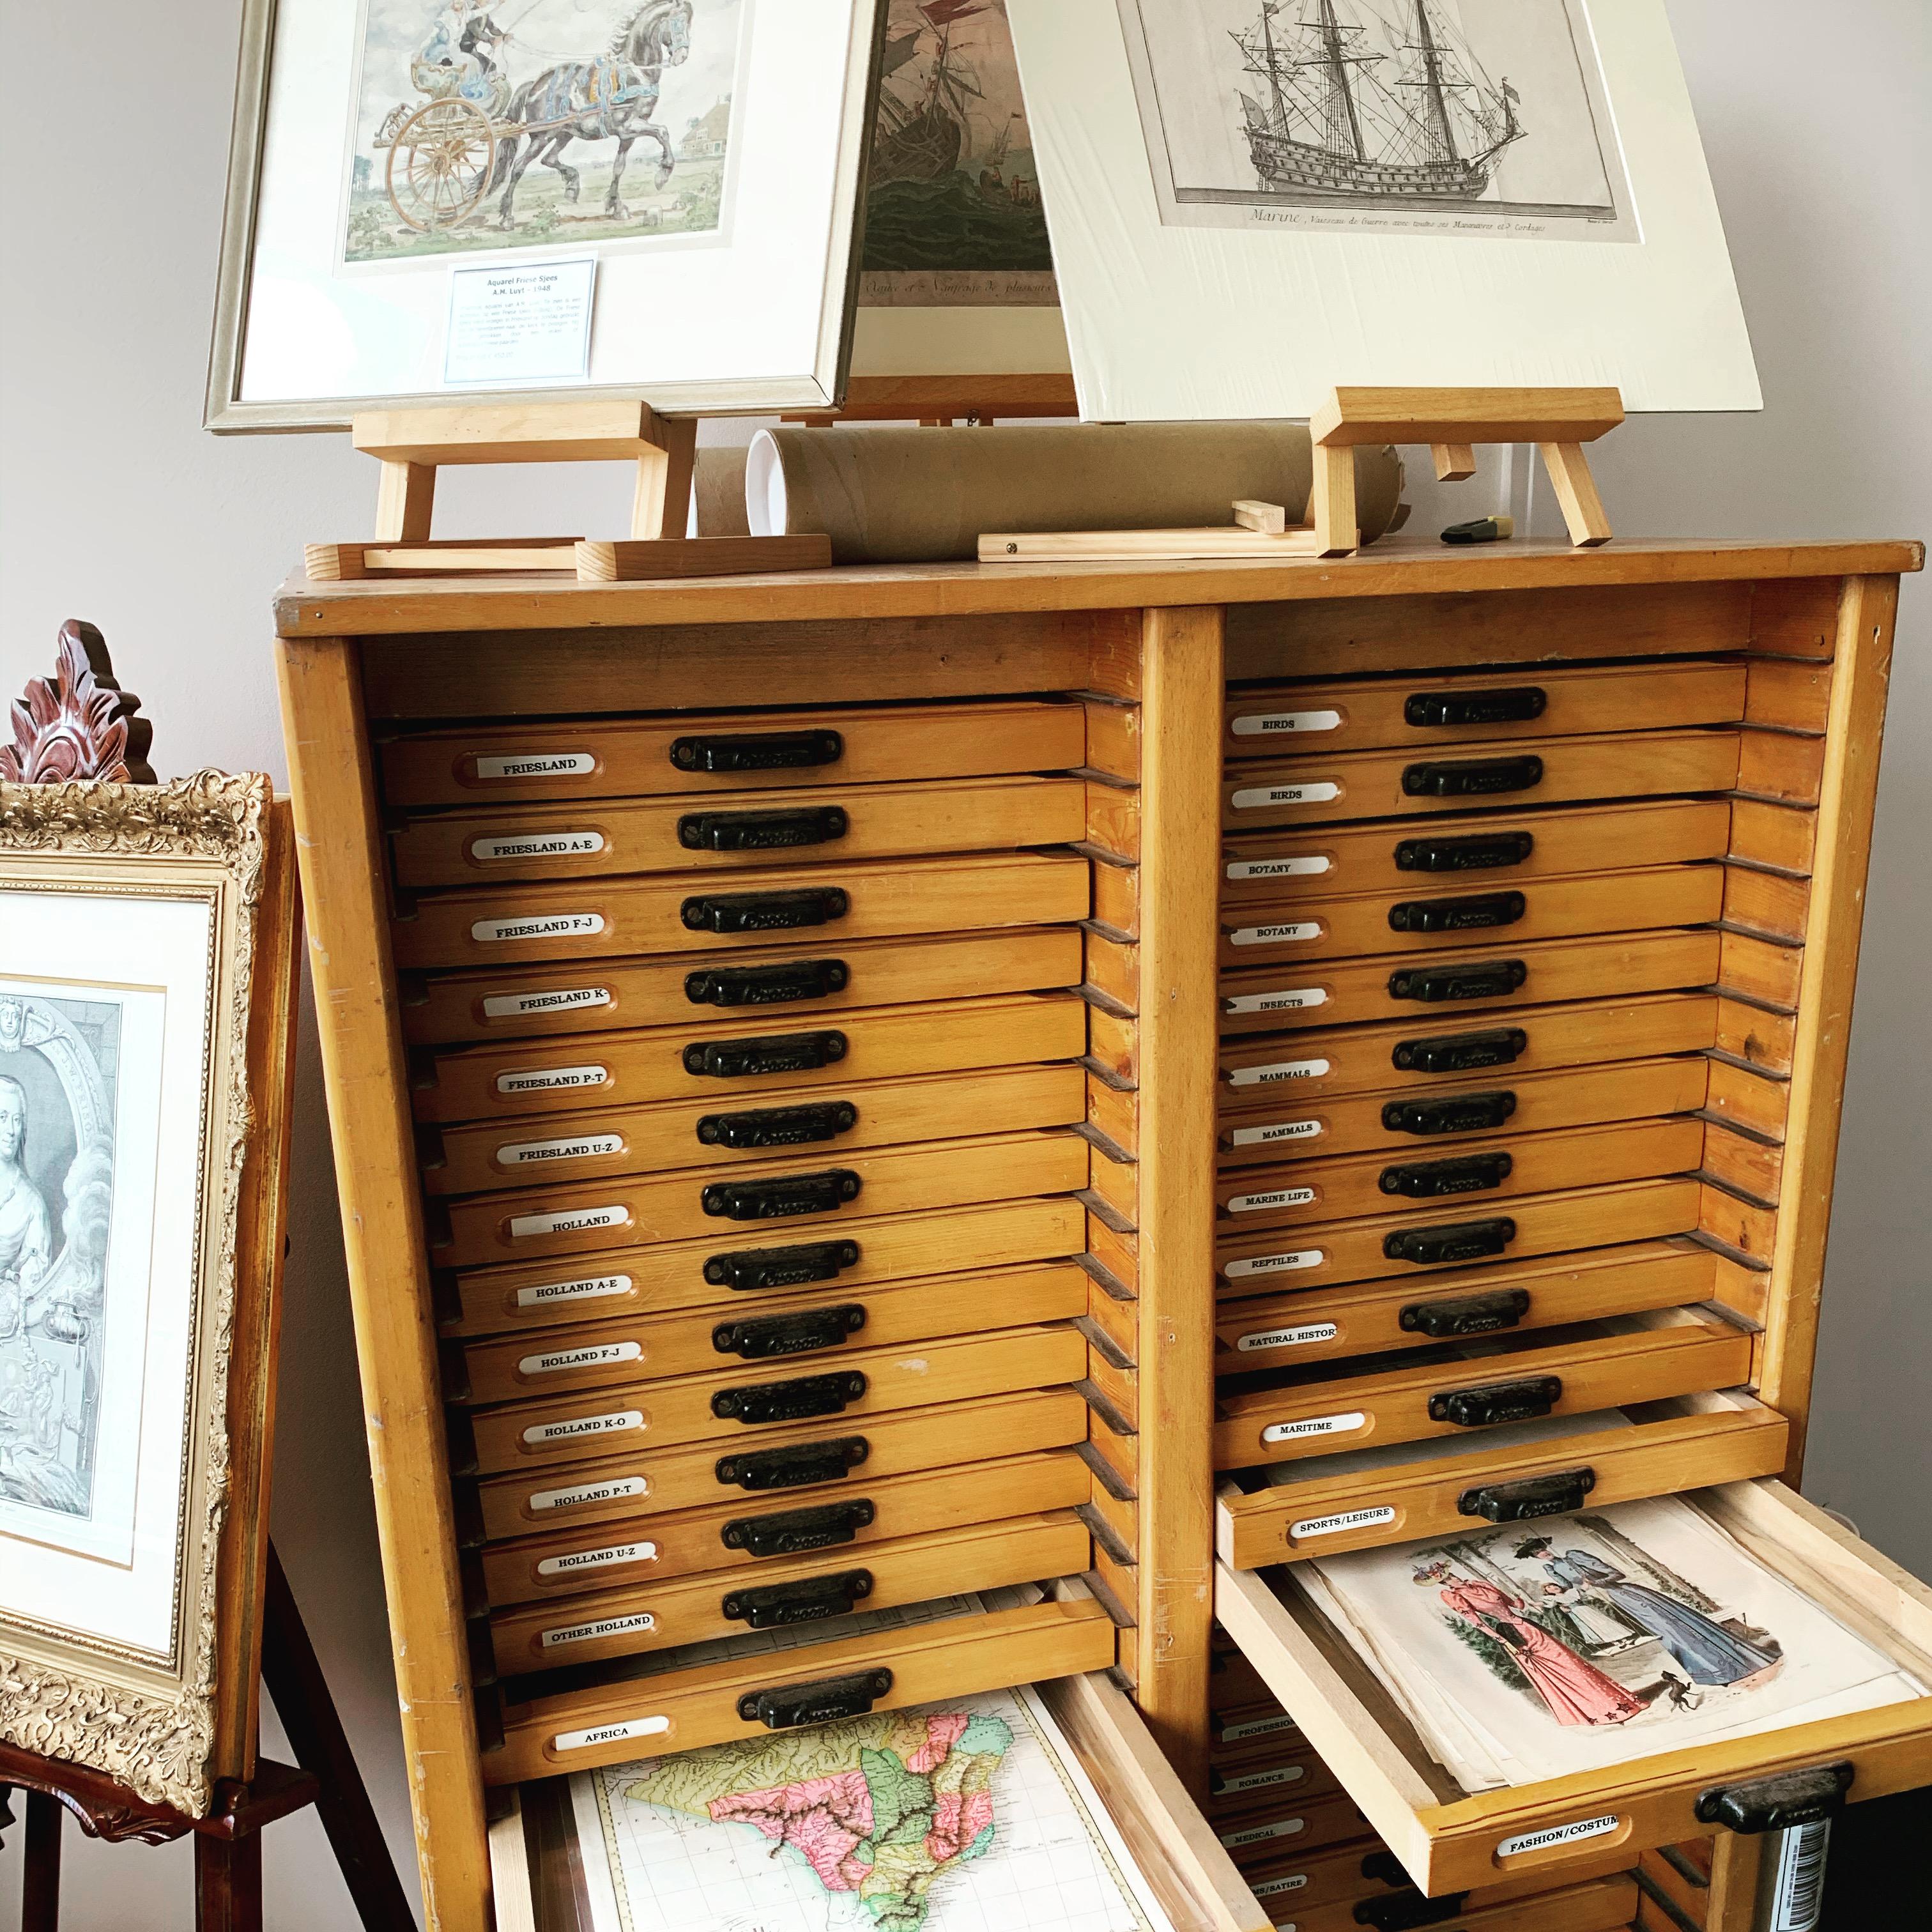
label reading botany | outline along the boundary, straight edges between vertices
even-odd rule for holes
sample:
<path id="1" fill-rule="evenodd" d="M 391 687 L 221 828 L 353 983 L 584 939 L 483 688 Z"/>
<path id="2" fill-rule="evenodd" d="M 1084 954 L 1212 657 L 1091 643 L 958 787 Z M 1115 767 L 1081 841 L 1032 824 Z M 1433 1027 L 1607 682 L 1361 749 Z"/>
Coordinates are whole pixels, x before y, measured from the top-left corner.
<path id="1" fill-rule="evenodd" d="M 585 753 L 532 753 L 477 756 L 475 764 L 478 780 L 494 781 L 538 779 L 591 775 L 596 767 L 594 755 Z"/>
<path id="2" fill-rule="evenodd" d="M 1261 860 L 1239 860 L 1227 862 L 1225 876 L 1230 880 L 1263 880 L 1281 878 L 1316 876 L 1327 873 L 1331 868 L 1332 861 L 1327 854 L 1312 854 Z"/>
<path id="3" fill-rule="evenodd" d="M 1310 942 L 1321 938 L 1323 929 L 1321 922 L 1310 920 L 1236 929 L 1228 934 L 1231 944 L 1242 946 Z"/>
<path id="4" fill-rule="evenodd" d="M 553 1303 L 585 1298 L 594 1298 L 628 1293 L 634 1286 L 632 1278 L 625 1274 L 610 1274 L 572 1280 L 535 1285 L 518 1291 L 516 1304 L 520 1307 L 542 1306 Z"/>
<path id="5" fill-rule="evenodd" d="M 606 923 L 602 916 L 592 912 L 478 920 L 470 928 L 472 938 L 479 943 L 489 943 L 596 936 L 604 932 Z"/>
<path id="6" fill-rule="evenodd" d="M 496 1019 L 534 1016 L 554 1012 L 568 1011 L 605 1006 L 612 1004 L 612 994 L 608 988 L 589 987 L 504 995 L 486 996 L 482 1004 L 485 1018 Z"/>
<path id="7" fill-rule="evenodd" d="M 607 842 L 602 834 L 594 831 L 568 831 L 551 833 L 476 838 L 470 844 L 472 857 L 482 862 L 526 860 L 592 855 L 603 852 Z"/>

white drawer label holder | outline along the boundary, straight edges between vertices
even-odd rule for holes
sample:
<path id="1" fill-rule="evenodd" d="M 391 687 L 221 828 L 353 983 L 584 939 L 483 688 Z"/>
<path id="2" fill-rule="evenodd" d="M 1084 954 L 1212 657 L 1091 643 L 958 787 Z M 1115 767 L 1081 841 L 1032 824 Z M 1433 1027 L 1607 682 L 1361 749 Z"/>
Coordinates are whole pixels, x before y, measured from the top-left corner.
<path id="1" fill-rule="evenodd" d="M 530 1017 L 554 1012 L 570 1011 L 608 1006 L 614 998 L 609 988 L 596 986 L 486 996 L 482 1004 L 485 1018 L 496 1019 Z"/>
<path id="2" fill-rule="evenodd" d="M 1366 1426 L 1368 1420 L 1366 1412 L 1351 1411 L 1269 1426 L 1262 1431 L 1262 1442 L 1270 1444 L 1356 1432 Z"/>
<path id="3" fill-rule="evenodd" d="M 608 842 L 600 832 L 586 830 L 476 838 L 470 842 L 471 856 L 479 862 L 525 860 L 589 856 L 602 853 Z"/>
<path id="4" fill-rule="evenodd" d="M 1340 1534 L 1363 1528 L 1384 1526 L 1395 1521 L 1396 1512 L 1393 1506 L 1378 1506 L 1298 1521 L 1291 1524 L 1288 1533 L 1292 1540 Z"/>
<path id="5" fill-rule="evenodd" d="M 654 1715 L 593 1728 L 556 1734 L 553 1739 L 553 1748 L 560 1752 L 588 1748 L 668 1732 L 671 1725 L 668 1716 Z"/>
<path id="6" fill-rule="evenodd" d="M 575 913 L 479 920 L 471 924 L 472 938 L 482 944 L 594 936 L 603 934 L 606 924 L 602 915 L 592 913 Z"/>
<path id="7" fill-rule="evenodd" d="M 476 759 L 476 775 L 479 780 L 497 781 L 559 778 L 590 775 L 596 770 L 596 758 L 592 754 L 581 753 L 542 753 L 479 755 Z"/>
<path id="8" fill-rule="evenodd" d="M 1507 1838 L 1496 1846 L 1496 1856 L 1505 1858 L 1610 1835 L 1618 1829 L 1622 1820 L 1615 1814 L 1605 1815 Z"/>

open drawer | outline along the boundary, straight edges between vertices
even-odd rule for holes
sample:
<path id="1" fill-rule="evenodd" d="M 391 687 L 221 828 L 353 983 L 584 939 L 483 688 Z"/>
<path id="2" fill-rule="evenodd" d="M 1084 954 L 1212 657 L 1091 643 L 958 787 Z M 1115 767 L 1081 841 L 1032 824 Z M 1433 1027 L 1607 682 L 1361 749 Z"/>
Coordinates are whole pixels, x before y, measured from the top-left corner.
<path id="1" fill-rule="evenodd" d="M 1034 1686 L 1120 1833 L 1154 1898 L 1180 1932 L 1271 1932 L 1272 1916 L 1255 1898 L 1154 1740 L 1131 1701 L 1102 1671 L 1042 1680 Z M 498 1932 L 592 1932 L 565 1781 L 551 1778 L 525 1784 L 508 1794 L 509 1808 L 490 1829 L 490 1860 Z M 970 1865 L 956 1876 L 958 1884 L 970 1885 Z"/>
<path id="2" fill-rule="evenodd" d="M 1612 1846 L 1633 1852 L 1709 1833 L 1715 1826 L 1760 1831 L 1802 1822 L 1839 1802 L 1875 1797 L 1932 1782 L 1932 1696 L 1768 1730 L 1550 1780 L 1468 1796 L 1436 1762 L 1385 1690 L 1292 1580 L 1292 1572 L 1257 1574 L 1222 1564 L 1218 1568 L 1216 1607 L 1220 1621 L 1419 1886 L 1431 1895 L 1494 1885 L 1499 1879 L 1534 1870 L 1552 1887 L 1567 1883 L 1566 1871 Z M 1685 1499 L 1819 1607 L 1923 1682 L 1932 1681 L 1932 1592 L 1776 1480 L 1739 1481 L 1696 1491 Z M 1780 1790 L 1776 1780 L 1802 1772 L 1829 1773 Z"/>

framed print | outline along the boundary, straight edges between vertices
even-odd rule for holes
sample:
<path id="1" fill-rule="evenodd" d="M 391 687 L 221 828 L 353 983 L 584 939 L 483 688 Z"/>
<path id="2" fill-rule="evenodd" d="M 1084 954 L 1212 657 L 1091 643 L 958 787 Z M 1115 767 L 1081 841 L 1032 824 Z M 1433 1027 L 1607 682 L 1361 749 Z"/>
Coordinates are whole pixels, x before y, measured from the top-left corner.
<path id="1" fill-rule="evenodd" d="M 218 1779 L 252 1772 L 276 1293 L 280 1275 L 294 910 L 291 839 L 266 778 L 206 773 L 164 785 L 0 783 L 0 1738 L 106 1772 L 145 1798 L 200 1816 Z"/>
<path id="2" fill-rule="evenodd" d="M 1758 409 L 1762 400 L 1721 225 L 1663 0 L 1009 0 L 1083 416 L 1120 420 L 1309 416 L 1334 386 L 1617 386 L 1632 411 Z"/>
<path id="3" fill-rule="evenodd" d="M 885 0 L 247 0 L 206 422 L 217 430 L 346 426 L 356 408 L 478 394 L 553 398 L 590 391 L 640 398 L 667 410 L 730 412 L 829 406 L 841 392 L 849 350 L 856 212 L 871 80 Z"/>

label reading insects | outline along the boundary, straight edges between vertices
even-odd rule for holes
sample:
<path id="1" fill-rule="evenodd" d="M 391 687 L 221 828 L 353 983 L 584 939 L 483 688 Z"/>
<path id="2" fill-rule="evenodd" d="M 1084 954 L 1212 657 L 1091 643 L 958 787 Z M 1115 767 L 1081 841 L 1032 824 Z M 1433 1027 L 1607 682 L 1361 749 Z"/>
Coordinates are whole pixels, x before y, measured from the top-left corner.
<path id="1" fill-rule="evenodd" d="M 627 1210 L 620 1204 L 511 1217 L 508 1226 L 511 1239 L 518 1240 L 624 1226 L 628 1219 Z"/>
<path id="2" fill-rule="evenodd" d="M 604 851 L 607 842 L 602 833 L 593 831 L 568 831 L 550 833 L 478 838 L 470 842 L 471 857 L 482 862 L 537 860 L 593 855 Z"/>
<path id="3" fill-rule="evenodd" d="M 607 1297 L 631 1292 L 634 1284 L 628 1275 L 615 1274 L 540 1284 L 519 1289 L 515 1299 L 519 1307 L 543 1306 L 555 1302 Z"/>
<path id="4" fill-rule="evenodd" d="M 1341 796 L 1339 783 L 1324 781 L 1306 781 L 1288 784 L 1237 789 L 1232 795 L 1232 806 L 1238 811 L 1331 802 Z"/>
<path id="5" fill-rule="evenodd" d="M 670 1721 L 668 1716 L 655 1715 L 590 1729 L 559 1733 L 552 1738 L 552 1748 L 561 1751 L 593 1748 L 651 1736 L 660 1735 L 670 1730 Z"/>
<path id="6" fill-rule="evenodd" d="M 605 931 L 604 916 L 593 913 L 578 913 L 475 921 L 470 928 L 472 938 L 480 944 L 596 936 Z"/>
<path id="7" fill-rule="evenodd" d="M 611 991 L 604 987 L 586 987 L 512 994 L 485 996 L 482 1007 L 486 1018 L 497 1019 L 534 1016 L 550 1012 L 603 1007 L 613 1004 Z"/>
<path id="8" fill-rule="evenodd" d="M 539 1639 L 542 1648 L 548 1649 L 603 1638 L 647 1632 L 656 1628 L 655 1617 L 648 1612 L 638 1612 L 544 1630 Z"/>
<path id="9" fill-rule="evenodd" d="M 554 1442 L 637 1430 L 644 1427 L 645 1418 L 640 1411 L 625 1410 L 531 1426 L 522 1431 L 522 1440 L 534 1446 Z"/>
<path id="10" fill-rule="evenodd" d="M 1318 876 L 1330 871 L 1333 862 L 1326 854 L 1294 856 L 1264 860 L 1234 860 L 1226 862 L 1225 875 L 1229 880 L 1265 880 L 1282 878 Z"/>
<path id="11" fill-rule="evenodd" d="M 1622 1820 L 1612 1814 L 1506 1839 L 1496 1846 L 1496 1856 L 1504 1858 L 1610 1834 L 1618 1828 Z"/>
<path id="12" fill-rule="evenodd" d="M 1286 989 L 1258 994 L 1234 995 L 1224 1000 L 1224 1010 L 1231 1015 L 1260 1013 L 1313 1008 L 1327 1003 L 1329 995 L 1326 988 L 1314 987 Z"/>
<path id="13" fill-rule="evenodd" d="M 1363 1528 L 1385 1526 L 1395 1521 L 1396 1510 L 1391 1505 L 1357 1510 L 1292 1522 L 1288 1532 L 1291 1540 L 1345 1533 Z"/>
<path id="14" fill-rule="evenodd" d="M 1288 1252 L 1275 1255 L 1232 1261 L 1226 1264 L 1223 1271 L 1231 1278 L 1238 1279 L 1244 1277 L 1305 1270 L 1320 1266 L 1325 1258 L 1324 1252 L 1318 1249 Z"/>
<path id="15" fill-rule="evenodd" d="M 1339 1332 L 1338 1324 L 1333 1323 L 1312 1323 L 1251 1333 L 1239 1337 L 1235 1345 L 1237 1352 L 1254 1352 L 1321 1343 L 1335 1340 Z"/>
<path id="16" fill-rule="evenodd" d="M 608 1068 L 598 1064 L 568 1066 L 520 1070 L 499 1074 L 494 1084 L 499 1093 L 506 1095 L 578 1089 L 606 1084 L 610 1078 Z"/>
<path id="17" fill-rule="evenodd" d="M 1312 1205 L 1318 1198 L 1315 1188 L 1301 1186 L 1233 1196 L 1228 1202 L 1228 1210 L 1232 1215 Z"/>
<path id="18" fill-rule="evenodd" d="M 1264 736 L 1330 731 L 1339 728 L 1342 722 L 1342 713 L 1330 708 L 1303 711 L 1238 715 L 1231 722 L 1232 735 Z"/>
<path id="19" fill-rule="evenodd" d="M 658 1552 L 655 1544 L 644 1540 L 572 1552 L 538 1562 L 537 1574 L 546 1576 L 572 1574 L 584 1570 L 655 1560 Z"/>
<path id="20" fill-rule="evenodd" d="M 542 1512 L 616 1501 L 640 1498 L 649 1493 L 649 1482 L 640 1477 L 628 1477 L 535 1492 L 529 1497 L 527 1507 L 533 1511 Z"/>
<path id="21" fill-rule="evenodd" d="M 586 1367 L 640 1360 L 643 1353 L 640 1343 L 622 1341 L 525 1356 L 518 1362 L 519 1372 L 527 1376 L 566 1372 Z"/>
<path id="22" fill-rule="evenodd" d="M 1229 1084 L 1238 1087 L 1272 1084 L 1326 1077 L 1332 1070 L 1332 1063 L 1326 1058 L 1310 1058 L 1280 1063 L 1273 1063 L 1233 1070 L 1228 1076 Z"/>
<path id="23" fill-rule="evenodd" d="M 1234 1129 L 1229 1138 L 1234 1147 L 1264 1145 L 1318 1137 L 1324 1131 L 1324 1123 L 1318 1118 L 1306 1118 L 1258 1126 Z"/>
<path id="24" fill-rule="evenodd" d="M 1269 1426 L 1262 1431 L 1262 1442 L 1271 1444 L 1358 1431 L 1366 1425 L 1368 1418 L 1364 1412 L 1337 1413 Z"/>
<path id="25" fill-rule="evenodd" d="M 621 1135 L 601 1134 L 525 1143 L 506 1144 L 496 1149 L 496 1164 L 507 1167 L 540 1165 L 555 1161 L 606 1156 L 622 1153 L 625 1145 Z"/>
<path id="26" fill-rule="evenodd" d="M 591 775 L 596 770 L 596 757 L 588 753 L 534 753 L 477 756 L 475 763 L 478 780 L 490 781 L 542 779 Z"/>
<path id="27" fill-rule="evenodd" d="M 1310 942 L 1320 939 L 1324 929 L 1320 922 L 1310 920 L 1235 929 L 1228 934 L 1230 943 L 1235 946 L 1245 946 Z"/>

